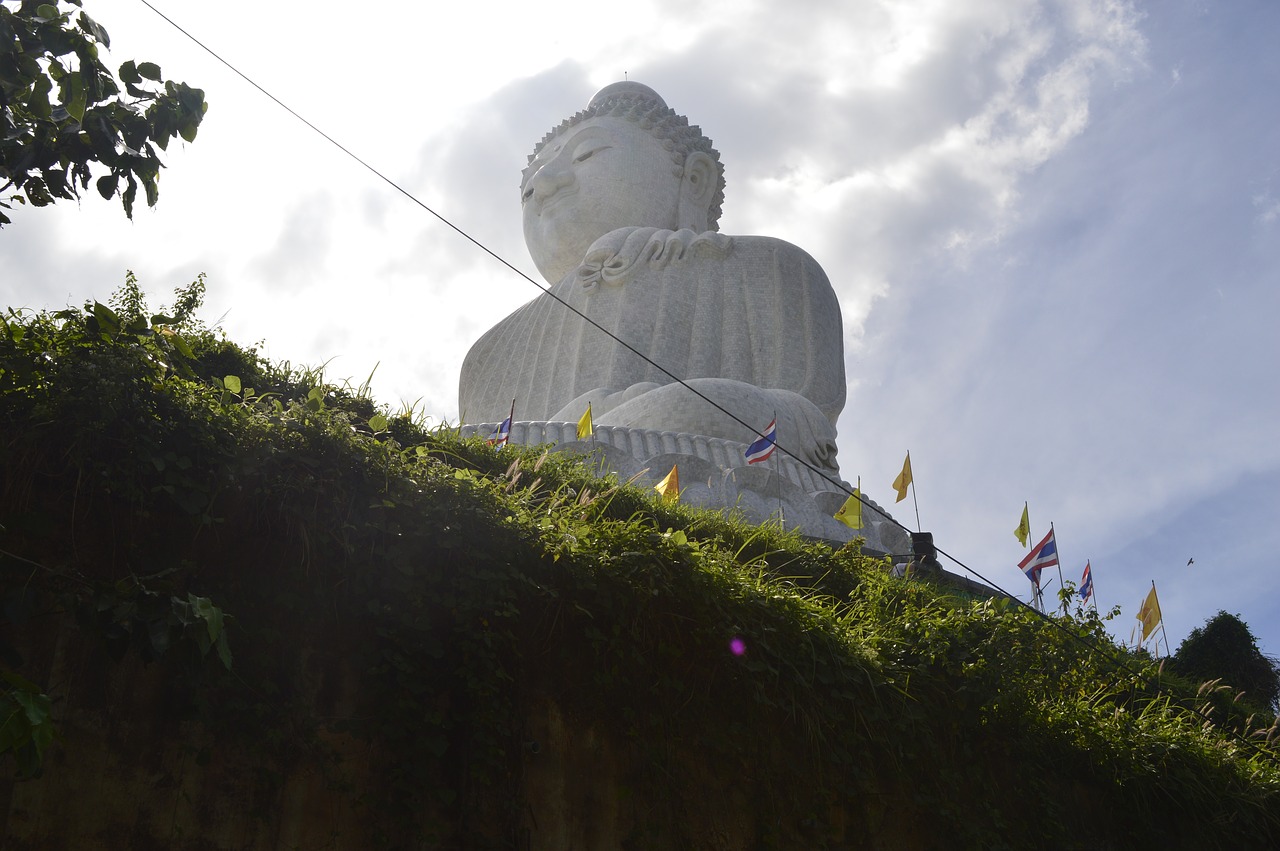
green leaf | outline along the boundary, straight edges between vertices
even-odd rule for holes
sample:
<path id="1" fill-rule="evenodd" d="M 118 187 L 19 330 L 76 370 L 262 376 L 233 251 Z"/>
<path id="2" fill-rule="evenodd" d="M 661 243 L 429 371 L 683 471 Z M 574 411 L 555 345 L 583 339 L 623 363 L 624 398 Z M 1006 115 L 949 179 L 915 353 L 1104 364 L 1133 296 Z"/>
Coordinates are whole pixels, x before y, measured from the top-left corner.
<path id="1" fill-rule="evenodd" d="M 50 698 L 43 694 L 25 691 L 14 691 L 12 696 L 24 709 L 29 723 L 33 728 L 43 724 L 48 720 L 51 707 Z"/>
<path id="2" fill-rule="evenodd" d="M 86 93 L 83 79 L 80 72 L 76 71 L 69 74 L 64 78 L 62 85 L 62 92 L 63 104 L 69 115 L 78 123 L 83 121 L 84 112 L 86 107 Z"/>
<path id="3" fill-rule="evenodd" d="M 227 670 L 231 670 L 232 666 L 232 658 L 225 630 L 219 634 L 216 642 L 216 646 L 218 653 L 220 659 Z"/>
<path id="4" fill-rule="evenodd" d="M 41 23 L 46 23 L 57 20 L 61 17 L 55 5 L 49 4 L 42 4 L 36 7 L 35 20 Z"/>
<path id="5" fill-rule="evenodd" d="M 31 204 L 36 207 L 41 207 L 46 206 L 52 203 L 53 199 L 42 180 L 35 176 L 29 176 L 24 183 L 22 188 Z"/>
<path id="6" fill-rule="evenodd" d="M 95 300 L 92 310 L 94 316 L 98 321 L 103 330 L 110 334 L 114 334 L 119 330 L 120 324 L 120 320 L 118 316 L 111 308 L 96 301 Z"/>
<path id="7" fill-rule="evenodd" d="M 137 183 L 131 173 L 127 177 L 127 186 L 122 196 L 122 203 L 128 218 L 132 219 L 133 204 L 136 197 L 137 189 Z"/>
<path id="8" fill-rule="evenodd" d="M 198 597 L 189 593 L 188 600 L 193 610 L 205 623 L 209 641 L 216 641 L 223 628 L 223 612 L 206 597 Z"/>
<path id="9" fill-rule="evenodd" d="M 8 671 L 0 672 L 0 678 L 18 690 L 40 693 L 40 687 L 28 680 L 15 673 Z"/>
<path id="10" fill-rule="evenodd" d="M 234 375 L 226 375 L 223 379 L 223 384 L 226 389 L 235 394 L 240 394 L 242 390 L 242 384 L 240 378 Z"/>
<path id="11" fill-rule="evenodd" d="M 128 85 L 141 82 L 142 78 L 133 60 L 128 60 L 120 66 L 119 73 L 120 79 Z"/>
<path id="12" fill-rule="evenodd" d="M 104 199 L 110 200 L 118 191 L 119 177 L 118 173 L 101 177 L 96 182 L 97 189 Z"/>
<path id="13" fill-rule="evenodd" d="M 157 64 L 149 62 L 144 62 L 137 65 L 137 72 L 143 77 L 158 82 L 162 82 L 162 76 L 160 68 Z"/>
<path id="14" fill-rule="evenodd" d="M 385 416 L 381 414 L 375 414 L 369 421 L 369 428 L 375 433 L 380 433 L 386 430 L 388 426 L 388 422 Z"/>
<path id="15" fill-rule="evenodd" d="M 318 412 L 324 408 L 324 390 L 319 387 L 315 387 L 309 392 L 304 405 L 310 410 L 314 412 Z"/>
<path id="16" fill-rule="evenodd" d="M 31 95 L 27 101 L 27 105 L 33 116 L 37 118 L 47 119 L 51 118 L 51 106 L 49 98 L 52 90 L 52 81 L 47 77 L 42 75 L 38 78 L 33 86 Z"/>
<path id="17" fill-rule="evenodd" d="M 67 177 L 65 173 L 56 169 L 44 169 L 41 174 L 47 187 L 52 196 L 70 199 L 75 197 L 67 183 Z"/>
<path id="18" fill-rule="evenodd" d="M 110 41 L 108 33 L 104 28 L 91 18 L 85 12 L 81 11 L 78 20 L 79 28 L 90 35 L 105 47 L 110 47 Z"/>
<path id="19" fill-rule="evenodd" d="M 194 359 L 194 354 L 189 345 L 181 335 L 173 332 L 171 335 L 166 335 L 177 351 L 184 357 L 190 359 Z"/>

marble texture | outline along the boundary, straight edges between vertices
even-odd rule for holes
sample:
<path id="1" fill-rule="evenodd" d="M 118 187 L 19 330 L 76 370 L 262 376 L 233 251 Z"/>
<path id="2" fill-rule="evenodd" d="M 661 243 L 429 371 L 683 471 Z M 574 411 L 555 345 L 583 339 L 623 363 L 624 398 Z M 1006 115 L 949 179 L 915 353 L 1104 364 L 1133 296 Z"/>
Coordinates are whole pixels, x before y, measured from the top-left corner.
<path id="1" fill-rule="evenodd" d="M 867 527 L 856 533 L 831 518 L 851 488 L 839 478 L 835 426 L 846 399 L 841 312 L 833 289 L 819 264 L 798 246 L 766 236 L 728 236 L 717 231 L 725 190 L 723 167 L 710 140 L 646 85 L 621 81 L 598 92 L 585 109 L 554 127 L 533 150 L 520 187 L 525 244 L 550 288 L 500 321 L 474 344 L 464 360 L 459 383 L 459 411 L 465 433 L 487 436 L 516 403 L 510 442 L 588 454 L 600 470 L 653 485 L 678 463 L 683 501 L 740 514 L 758 523 L 771 519 L 836 542 L 864 536 L 870 549 L 887 553 L 909 552 L 907 534 L 879 509 L 868 509 Z M 747 465 L 744 450 L 776 417 L 778 450 L 767 464 Z M 579 442 L 575 424 L 591 405 L 596 439 Z"/>
<path id="2" fill-rule="evenodd" d="M 840 305 L 822 268 L 803 249 L 765 236 L 724 236 L 716 231 L 724 190 L 723 169 L 711 141 L 646 86 L 623 81 L 598 92 L 586 109 L 555 127 L 536 147 L 520 183 L 524 232 L 531 256 L 552 287 L 484 334 L 467 354 L 460 377 L 459 408 L 463 422 L 501 417 L 515 399 L 519 419 L 576 421 L 590 402 L 597 423 L 750 442 L 776 415 L 781 450 L 832 475 L 838 475 L 835 425 L 846 397 Z"/>
<path id="3" fill-rule="evenodd" d="M 576 421 L 591 403 L 596 423 L 700 434 L 748 443 L 778 414 L 778 443 L 790 452 L 834 475 L 838 472 L 834 421 L 845 400 L 840 314 L 835 295 L 820 267 L 805 253 L 789 243 L 764 237 L 715 237 L 714 241 L 682 232 L 690 244 L 681 255 L 664 262 L 643 251 L 638 259 L 619 260 L 619 248 L 635 236 L 643 247 L 681 241 L 675 233 L 651 229 L 619 229 L 597 240 L 584 263 L 538 298 L 525 305 L 481 337 L 464 360 L 460 389 L 460 412 L 464 421 L 494 418 L 515 400 L 518 420 Z M 706 398 L 732 413 L 736 420 L 707 402 Z M 688 387 L 673 381 L 672 374 L 686 380 Z"/>
<path id="4" fill-rule="evenodd" d="M 679 468 L 681 502 L 740 517 L 752 523 L 777 523 L 808 536 L 839 543 L 862 537 L 866 552 L 899 556 L 911 553 L 911 536 L 882 507 L 867 498 L 863 511 L 864 528 L 855 531 L 832 518 L 848 495 L 837 488 L 849 486 L 825 479 L 811 468 L 777 456 L 764 464 L 746 465 L 744 444 L 698 435 L 598 425 L 592 439 L 577 440 L 575 422 L 517 422 L 512 425 L 510 442 L 523 445 L 548 445 L 553 451 L 579 456 L 601 477 L 611 474 L 642 487 L 653 487 L 677 464 Z M 497 422 L 461 426 L 462 437 L 487 437 L 495 430 Z"/>

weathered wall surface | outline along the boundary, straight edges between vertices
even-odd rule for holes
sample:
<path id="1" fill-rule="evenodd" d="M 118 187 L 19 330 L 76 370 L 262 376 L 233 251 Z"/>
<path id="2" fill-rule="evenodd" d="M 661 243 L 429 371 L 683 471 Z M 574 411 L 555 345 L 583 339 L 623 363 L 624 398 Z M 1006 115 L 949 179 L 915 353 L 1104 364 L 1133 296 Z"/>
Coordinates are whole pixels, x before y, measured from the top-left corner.
<path id="1" fill-rule="evenodd" d="M 646 849 L 653 848 L 745 849 L 814 847 L 902 849 L 936 847 L 905 800 L 887 796 L 834 806 L 820 801 L 802 812 L 778 805 L 796 791 L 774 786 L 775 762 L 799 759 L 756 732 L 742 742 L 743 759 L 717 765 L 674 725 L 669 740 L 635 740 L 608 719 L 572 718 L 546 688 L 529 688 L 520 703 L 519 772 L 506 789 L 458 788 L 457 808 L 442 808 L 426 798 L 411 816 L 398 815 L 379 804 L 395 793 L 385 778 L 398 756 L 322 722 L 360 712 L 361 673 L 355 665 L 301 648 L 283 650 L 329 668 L 311 699 L 320 722 L 313 746 L 282 759 L 264 757 L 277 743 L 262 740 L 260 749 L 240 731 L 214 730 L 190 718 L 189 696 L 170 665 L 143 663 L 134 653 L 112 662 L 98 640 L 64 619 L 30 632 L 21 647 L 31 672 L 46 674 L 61 734 L 47 754 L 43 776 L 29 781 L 0 781 L 0 850 L 53 851 L 77 849 L 239 849 L 250 850 L 400 848 Z M 502 835 L 475 815 L 505 810 L 509 788 L 516 793 L 519 813 L 516 835 Z"/>

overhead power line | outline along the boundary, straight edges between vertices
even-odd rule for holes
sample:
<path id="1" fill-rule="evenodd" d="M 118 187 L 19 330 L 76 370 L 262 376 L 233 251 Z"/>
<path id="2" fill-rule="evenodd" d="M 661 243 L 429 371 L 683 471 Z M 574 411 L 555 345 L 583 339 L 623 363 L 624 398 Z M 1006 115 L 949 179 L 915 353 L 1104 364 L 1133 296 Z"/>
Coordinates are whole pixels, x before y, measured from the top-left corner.
<path id="1" fill-rule="evenodd" d="M 379 179 L 515 274 L 653 367 L 749 431 L 756 431 L 759 427 L 744 421 L 630 344 L 621 339 L 522 271 L 461 227 L 427 204 L 338 141 L 240 70 L 234 65 L 147 0 L 138 0 L 145 6 L 188 39 L 259 92 Z M 940 548 L 934 547 L 935 551 L 992 589 L 1023 607 L 1040 615 L 1079 640 L 1078 634 L 1044 613 L 1040 612 L 976 570 Z M 848 496 L 854 496 L 865 506 L 872 508 L 907 534 L 912 534 L 908 527 L 870 505 L 864 497 L 842 481 L 835 479 L 778 443 L 777 448 L 797 463 L 813 472 Z M 1138 675 L 1124 660 L 1112 656 L 1113 661 L 1130 673 Z"/>

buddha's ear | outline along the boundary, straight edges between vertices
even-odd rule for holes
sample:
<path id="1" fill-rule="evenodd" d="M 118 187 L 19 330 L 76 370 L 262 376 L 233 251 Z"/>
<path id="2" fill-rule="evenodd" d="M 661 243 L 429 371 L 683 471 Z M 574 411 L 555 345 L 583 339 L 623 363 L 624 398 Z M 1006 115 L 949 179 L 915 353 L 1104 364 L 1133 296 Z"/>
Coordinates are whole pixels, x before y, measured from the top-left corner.
<path id="1" fill-rule="evenodd" d="M 681 184 L 679 211 L 679 227 L 692 229 L 696 234 L 708 230 L 708 219 L 710 206 L 715 192 L 717 173 L 714 160 L 705 152 L 695 151 L 686 157 Z"/>

